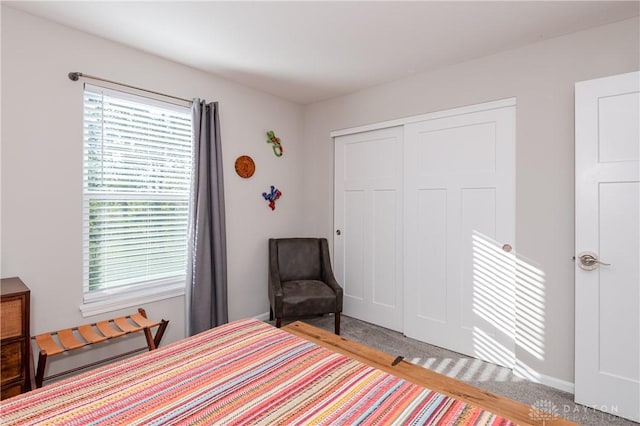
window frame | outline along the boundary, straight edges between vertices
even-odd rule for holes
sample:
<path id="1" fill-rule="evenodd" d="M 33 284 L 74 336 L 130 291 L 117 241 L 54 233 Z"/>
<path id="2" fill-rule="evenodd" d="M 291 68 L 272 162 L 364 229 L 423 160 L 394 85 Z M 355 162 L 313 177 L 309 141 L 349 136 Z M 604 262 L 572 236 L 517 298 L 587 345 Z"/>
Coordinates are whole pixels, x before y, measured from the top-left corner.
<path id="1" fill-rule="evenodd" d="M 86 211 L 89 201 L 89 197 L 102 198 L 106 200 L 117 198 L 123 195 L 115 192 L 112 196 L 106 194 L 98 194 L 90 195 L 85 182 L 85 174 L 87 170 L 85 159 L 87 144 L 85 138 L 85 91 L 99 93 L 128 101 L 139 102 L 143 100 L 143 104 L 190 114 L 191 103 L 178 101 L 172 98 L 165 98 L 160 95 L 151 96 L 145 92 L 106 84 L 96 84 L 84 83 L 82 93 L 82 202 L 82 238 L 83 242 L 82 259 L 82 290 L 83 302 L 80 306 L 81 313 L 84 317 L 171 298 L 183 296 L 185 292 L 186 280 L 186 267 L 184 276 L 152 280 L 131 285 L 88 291 L 88 280 L 89 268 L 87 259 L 89 234 L 88 225 L 89 219 Z M 191 208 L 193 186 L 191 182 L 189 193 L 189 212 Z M 193 167 L 193 141 L 191 141 L 191 159 Z M 193 135 L 193 122 L 191 121 L 191 135 Z M 193 180 L 193 169 L 190 173 L 190 180 Z M 137 200 L 145 200 L 141 197 L 133 197 Z M 187 218 L 188 224 L 191 218 Z M 185 253 L 187 248 L 185 243 Z"/>

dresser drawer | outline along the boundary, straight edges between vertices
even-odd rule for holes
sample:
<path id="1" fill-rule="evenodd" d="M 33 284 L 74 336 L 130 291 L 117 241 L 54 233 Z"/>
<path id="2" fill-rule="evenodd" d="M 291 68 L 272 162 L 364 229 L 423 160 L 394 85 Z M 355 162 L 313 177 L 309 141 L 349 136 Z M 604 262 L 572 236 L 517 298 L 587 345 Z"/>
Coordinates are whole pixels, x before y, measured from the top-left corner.
<path id="1" fill-rule="evenodd" d="M 30 308 L 30 289 L 17 277 L 0 279 L 0 399 L 8 398 L 31 390 L 31 384 L 32 372 L 30 330 L 29 326 Z"/>
<path id="2" fill-rule="evenodd" d="M 2 300 L 0 308 L 2 312 L 2 320 L 0 324 L 0 339 L 15 337 L 25 336 L 24 312 L 25 302 L 25 297 L 15 297 Z"/>
<path id="3" fill-rule="evenodd" d="M 5 386 L 2 386 L 0 397 L 3 400 L 20 394 L 24 391 L 22 383 L 17 383 Z"/>
<path id="4" fill-rule="evenodd" d="M 0 380 L 3 384 L 12 380 L 21 378 L 24 370 L 23 365 L 23 348 L 24 342 L 22 338 L 21 340 L 14 341 L 9 343 L 3 342 L 0 351 Z"/>

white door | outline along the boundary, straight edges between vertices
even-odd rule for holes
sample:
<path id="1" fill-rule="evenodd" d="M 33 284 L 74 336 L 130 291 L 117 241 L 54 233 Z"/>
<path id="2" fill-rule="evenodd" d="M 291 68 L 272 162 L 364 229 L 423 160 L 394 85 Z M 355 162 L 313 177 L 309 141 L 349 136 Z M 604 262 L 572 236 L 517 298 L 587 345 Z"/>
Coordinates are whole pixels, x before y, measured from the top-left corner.
<path id="1" fill-rule="evenodd" d="M 410 337 L 512 368 L 514 361 L 514 265 L 512 249 L 515 243 L 515 99 L 508 99 L 497 104 L 475 106 L 455 111 L 455 115 L 409 124 L 405 128 L 405 301 L 405 334 Z"/>
<path id="2" fill-rule="evenodd" d="M 640 117 L 639 72 L 577 83 L 575 87 L 576 120 L 575 124 L 576 188 L 576 212 L 575 246 L 576 254 L 575 289 L 575 402 L 640 422 L 640 180 L 640 140 L 639 123 Z"/>
<path id="3" fill-rule="evenodd" d="M 337 280 L 344 288 L 343 314 L 398 331 L 402 331 L 402 270 L 401 265 L 402 243 L 402 168 L 403 130 L 401 126 L 354 134 L 335 138 L 335 206 L 334 267 Z"/>

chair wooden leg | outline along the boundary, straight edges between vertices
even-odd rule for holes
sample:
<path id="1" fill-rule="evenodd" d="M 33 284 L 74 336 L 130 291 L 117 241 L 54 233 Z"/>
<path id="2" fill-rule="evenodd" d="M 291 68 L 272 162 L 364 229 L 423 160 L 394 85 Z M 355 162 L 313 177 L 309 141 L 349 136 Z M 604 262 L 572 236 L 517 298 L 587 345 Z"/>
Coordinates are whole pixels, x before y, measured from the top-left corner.
<path id="1" fill-rule="evenodd" d="M 335 315 L 335 333 L 336 335 L 340 335 L 340 312 L 336 312 Z"/>
<path id="2" fill-rule="evenodd" d="M 271 321 L 275 320 L 274 319 L 273 309 L 270 307 L 269 315 L 270 313 L 269 320 Z"/>
<path id="3" fill-rule="evenodd" d="M 282 318 L 276 318 L 276 327 L 279 328 L 281 327 L 282 322 Z"/>

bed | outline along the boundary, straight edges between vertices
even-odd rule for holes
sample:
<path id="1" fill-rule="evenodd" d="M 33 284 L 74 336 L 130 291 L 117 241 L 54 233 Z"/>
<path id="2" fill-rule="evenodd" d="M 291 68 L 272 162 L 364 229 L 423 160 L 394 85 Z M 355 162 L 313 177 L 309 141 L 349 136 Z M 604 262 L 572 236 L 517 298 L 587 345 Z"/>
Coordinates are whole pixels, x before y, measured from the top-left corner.
<path id="1" fill-rule="evenodd" d="M 1 424 L 12 425 L 60 424 L 71 425 L 106 424 L 149 425 L 158 424 L 266 424 L 304 425 L 309 424 L 470 424 L 478 425 L 545 424 L 570 424 L 563 420 L 532 416 L 530 408 L 444 377 L 422 368 L 297 321 L 281 330 L 253 318 L 233 322 L 137 356 L 126 359 L 4 401 L 0 405 Z M 424 380 L 443 389 L 437 391 L 426 388 Z"/>

